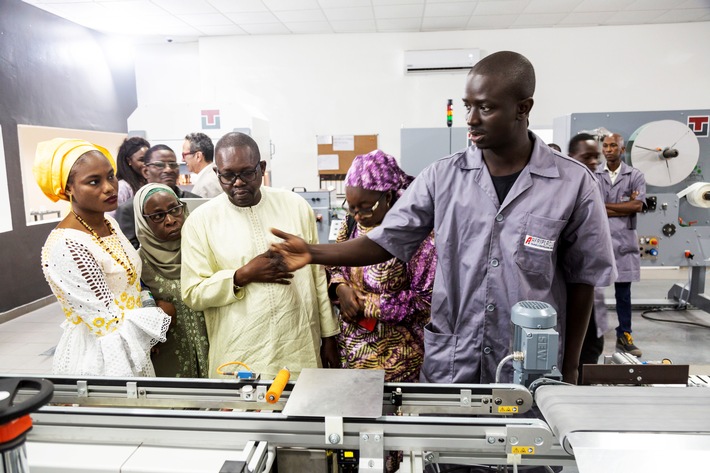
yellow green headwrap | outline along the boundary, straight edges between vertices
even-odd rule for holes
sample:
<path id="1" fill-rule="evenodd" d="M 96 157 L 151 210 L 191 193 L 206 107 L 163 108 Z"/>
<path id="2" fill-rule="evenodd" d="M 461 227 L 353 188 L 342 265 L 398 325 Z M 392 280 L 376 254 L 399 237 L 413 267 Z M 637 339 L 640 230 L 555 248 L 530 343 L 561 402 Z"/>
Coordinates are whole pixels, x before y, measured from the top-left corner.
<path id="1" fill-rule="evenodd" d="M 36 181 L 44 194 L 54 202 L 61 200 L 70 200 L 65 193 L 66 185 L 72 166 L 82 155 L 90 151 L 99 151 L 108 159 L 115 172 L 116 166 L 114 158 L 107 149 L 84 140 L 60 138 L 56 138 L 51 140 L 40 142 L 37 147 L 35 158 L 32 170 Z"/>

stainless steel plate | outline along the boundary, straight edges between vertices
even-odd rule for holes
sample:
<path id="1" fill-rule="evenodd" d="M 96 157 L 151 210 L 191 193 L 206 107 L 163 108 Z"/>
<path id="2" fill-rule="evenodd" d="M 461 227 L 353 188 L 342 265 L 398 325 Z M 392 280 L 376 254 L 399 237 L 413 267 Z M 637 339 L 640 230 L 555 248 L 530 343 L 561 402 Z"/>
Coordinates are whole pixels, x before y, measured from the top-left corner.
<path id="1" fill-rule="evenodd" d="M 384 370 L 328 369 L 307 368 L 302 370 L 283 410 L 283 414 L 289 416 L 314 417 L 346 417 L 377 418 L 382 416 L 384 385 Z"/>

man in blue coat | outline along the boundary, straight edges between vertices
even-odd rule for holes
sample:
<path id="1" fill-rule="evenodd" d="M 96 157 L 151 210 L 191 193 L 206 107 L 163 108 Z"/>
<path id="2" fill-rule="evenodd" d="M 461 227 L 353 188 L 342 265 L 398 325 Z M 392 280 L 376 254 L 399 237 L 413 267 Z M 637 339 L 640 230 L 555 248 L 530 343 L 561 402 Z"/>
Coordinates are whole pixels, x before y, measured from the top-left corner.
<path id="1" fill-rule="evenodd" d="M 602 150 L 607 162 L 598 168 L 596 173 L 609 219 L 609 224 L 618 274 L 615 284 L 616 308 L 619 324 L 616 329 L 617 340 L 616 345 L 617 350 L 641 357 L 643 352 L 633 343 L 631 324 L 631 283 L 640 280 L 640 258 L 636 225 L 637 213 L 642 211 L 645 200 L 646 190 L 645 178 L 641 172 L 625 163 L 621 159 L 625 151 L 624 138 L 618 134 L 612 133 L 604 137 L 602 144 Z"/>

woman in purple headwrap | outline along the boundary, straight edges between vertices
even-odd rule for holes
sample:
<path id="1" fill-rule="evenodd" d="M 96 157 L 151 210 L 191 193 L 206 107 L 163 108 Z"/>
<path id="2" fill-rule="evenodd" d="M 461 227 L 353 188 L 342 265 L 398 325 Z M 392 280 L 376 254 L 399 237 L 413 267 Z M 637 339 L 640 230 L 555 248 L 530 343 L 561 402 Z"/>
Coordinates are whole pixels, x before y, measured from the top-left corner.
<path id="1" fill-rule="evenodd" d="M 389 382 L 417 382 L 424 354 L 423 327 L 430 319 L 431 298 L 436 265 L 436 255 L 433 233 L 423 242 L 408 264 L 395 258 L 380 264 L 362 267 L 328 267 L 330 277 L 329 294 L 340 302 L 341 328 L 339 343 L 342 366 L 346 368 L 385 370 L 385 380 Z M 346 201 L 343 206 L 348 212 L 336 241 L 341 242 L 364 235 L 380 224 L 389 210 L 413 179 L 400 168 L 394 158 L 378 149 L 368 154 L 356 156 L 346 176 Z"/>

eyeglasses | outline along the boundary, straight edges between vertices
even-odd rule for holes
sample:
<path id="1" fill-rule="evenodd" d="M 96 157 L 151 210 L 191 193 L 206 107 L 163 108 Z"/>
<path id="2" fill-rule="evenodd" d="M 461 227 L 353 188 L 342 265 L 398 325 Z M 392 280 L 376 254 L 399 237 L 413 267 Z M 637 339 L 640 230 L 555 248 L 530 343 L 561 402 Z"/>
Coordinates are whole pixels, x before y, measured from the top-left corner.
<path id="1" fill-rule="evenodd" d="M 196 151 L 194 152 L 190 152 L 188 153 L 182 152 L 182 157 L 184 161 L 187 156 L 189 156 L 194 155 L 200 151 Z"/>
<path id="2" fill-rule="evenodd" d="M 147 166 L 154 166 L 158 168 L 159 169 L 164 169 L 167 167 L 174 170 L 179 168 L 180 164 L 176 162 L 172 162 L 156 161 L 157 162 L 152 162 L 144 164 Z"/>
<path id="3" fill-rule="evenodd" d="M 261 162 L 259 162 L 253 170 L 244 171 L 237 173 L 228 173 L 222 174 L 218 172 L 217 174 L 219 179 L 222 184 L 227 185 L 233 185 L 237 179 L 241 179 L 245 183 L 254 181 L 261 166 Z"/>
<path id="4" fill-rule="evenodd" d="M 378 198 L 374 205 L 368 209 L 360 209 L 356 211 L 352 211 L 346 199 L 344 200 L 342 205 L 348 214 L 354 217 L 359 214 L 361 218 L 366 219 L 372 217 L 380 202 L 382 198 L 386 193 L 382 193 Z"/>
<path id="5" fill-rule="evenodd" d="M 158 212 L 151 214 L 143 214 L 143 218 L 148 218 L 155 223 L 159 223 L 163 222 L 168 214 L 173 217 L 177 217 L 183 214 L 184 210 L 184 203 L 180 203 L 180 204 L 165 211 Z"/>

